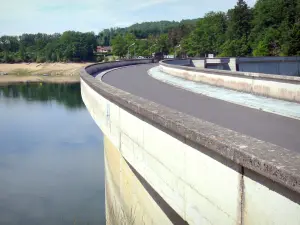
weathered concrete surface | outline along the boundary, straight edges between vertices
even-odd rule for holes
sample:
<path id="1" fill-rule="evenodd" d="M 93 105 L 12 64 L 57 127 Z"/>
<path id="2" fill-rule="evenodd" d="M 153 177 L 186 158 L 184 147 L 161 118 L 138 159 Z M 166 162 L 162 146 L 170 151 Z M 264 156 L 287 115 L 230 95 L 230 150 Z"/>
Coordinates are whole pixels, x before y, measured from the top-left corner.
<path id="1" fill-rule="evenodd" d="M 291 101 L 300 102 L 300 77 L 297 77 L 274 75 L 251 73 L 235 72 L 220 70 L 216 70 L 196 68 L 191 67 L 181 66 L 170 64 L 169 60 L 165 61 L 160 63 L 161 70 L 166 73 L 186 79 L 194 81 L 206 83 L 212 85 L 228 88 L 249 93 Z"/>
<path id="2" fill-rule="evenodd" d="M 118 148 L 113 145 L 107 136 L 104 140 L 105 166 L 105 190 L 106 212 L 106 225 L 128 224 L 132 225 L 137 224 L 137 225 L 144 224 L 172 224 L 161 208 L 157 204 L 144 187 L 130 168 Z"/>
<path id="3" fill-rule="evenodd" d="M 238 105 L 217 99 L 193 93 L 189 91 L 174 87 L 154 79 L 147 74 L 147 70 L 154 66 L 152 65 L 140 65 L 121 69 L 110 72 L 103 77 L 103 81 L 109 84 L 125 91 L 179 111 L 204 120 L 258 139 L 272 143 L 291 150 L 300 152 L 300 141 L 299 137 L 300 129 L 300 120 L 293 119 L 280 116 Z"/>
<path id="4" fill-rule="evenodd" d="M 299 214 L 300 206 L 299 196 L 292 193 L 288 193 L 284 191 L 279 192 L 280 188 L 276 184 L 269 181 L 264 181 L 263 182 L 264 178 L 257 179 L 257 175 L 253 175 L 253 172 L 246 170 L 243 179 L 244 191 L 243 218 L 244 224 L 266 225 L 267 224 L 278 224 L 289 225 L 291 224 L 296 225 L 300 223 L 300 212 Z M 290 201 L 286 201 L 289 197 Z M 270 183 L 267 186 L 266 183 Z"/>
<path id="5" fill-rule="evenodd" d="M 276 200 L 280 199 L 281 210 L 280 215 L 285 217 L 287 224 L 298 224 L 299 206 L 296 199 L 300 192 L 299 165 L 300 160 L 299 155 L 274 145 L 257 140 L 192 117 L 122 91 L 96 80 L 83 72 L 82 77 L 82 95 L 85 103 L 93 118 L 108 138 L 120 151 L 122 155 L 134 168 L 183 220 L 191 224 L 260 224 L 260 217 L 265 224 L 282 224 L 281 221 L 277 221 L 276 208 L 267 202 L 271 208 L 258 214 L 255 210 L 248 210 L 266 203 L 263 197 L 259 202 L 251 203 L 249 194 L 255 194 L 255 189 L 262 189 L 261 196 L 265 194 Z M 260 181 L 248 173 L 246 168 L 255 171 L 274 184 L 278 185 L 289 193 L 295 193 L 294 199 Z M 254 187 L 246 180 L 246 176 L 254 182 Z M 291 216 L 290 212 L 297 212 Z"/>
<path id="6" fill-rule="evenodd" d="M 129 214 L 136 204 L 139 211 L 134 216 L 137 220 L 135 224 L 143 224 L 139 218 L 145 218 L 145 224 L 169 224 L 170 219 L 173 224 L 240 224 L 240 196 L 239 187 L 241 176 L 238 165 L 228 166 L 198 151 L 120 108 L 116 105 L 100 96 L 82 82 L 82 95 L 85 103 L 92 116 L 108 139 L 105 140 L 105 148 L 107 175 L 108 204 L 112 205 L 113 199 L 121 203 L 111 211 L 125 211 L 123 218 L 129 220 L 133 217 Z M 129 170 L 125 159 L 142 176 L 156 193 L 156 195 L 151 195 L 152 199 L 148 199 L 149 193 L 145 192 L 146 187 L 142 187 L 136 176 Z M 156 203 L 159 207 L 154 204 L 156 199 L 163 199 L 166 203 L 161 206 L 161 200 Z M 111 212 L 108 220 L 112 221 Z M 136 197 L 136 192 L 142 193 Z M 209 171 L 212 176 L 207 176 Z M 222 191 L 217 190 L 222 186 Z M 196 176 L 202 179 L 194 179 Z"/>

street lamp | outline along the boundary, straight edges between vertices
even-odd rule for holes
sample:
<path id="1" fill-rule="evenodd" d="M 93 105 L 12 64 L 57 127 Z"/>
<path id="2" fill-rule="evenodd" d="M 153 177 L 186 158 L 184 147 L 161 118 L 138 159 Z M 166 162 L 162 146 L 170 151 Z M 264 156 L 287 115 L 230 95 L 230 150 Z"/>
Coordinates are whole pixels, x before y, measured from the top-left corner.
<path id="1" fill-rule="evenodd" d="M 175 49 L 174 56 L 176 59 L 177 54 L 176 53 L 176 48 L 181 48 L 181 47 L 180 43 L 179 45 L 174 47 Z"/>
<path id="2" fill-rule="evenodd" d="M 156 46 L 158 44 L 156 44 L 152 45 L 149 49 L 149 51 L 151 55 L 152 57 L 152 55 L 151 51 L 152 47 Z"/>
<path id="3" fill-rule="evenodd" d="M 129 57 L 129 51 L 130 47 L 134 46 L 136 44 L 135 43 L 131 44 L 128 48 L 128 59 Z"/>

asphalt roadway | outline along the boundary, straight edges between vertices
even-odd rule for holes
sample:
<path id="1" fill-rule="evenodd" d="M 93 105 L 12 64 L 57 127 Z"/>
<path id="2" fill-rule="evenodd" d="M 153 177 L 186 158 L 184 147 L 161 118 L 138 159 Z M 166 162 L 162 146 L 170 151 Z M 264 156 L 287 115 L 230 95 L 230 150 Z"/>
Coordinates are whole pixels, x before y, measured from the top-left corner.
<path id="1" fill-rule="evenodd" d="M 158 64 L 147 64 L 128 67 L 112 71 L 103 76 L 102 81 L 132 94 L 136 95 L 190 115 L 238 132 L 258 139 L 272 143 L 290 150 L 300 152 L 300 120 L 295 119 L 282 116 L 238 105 L 221 100 L 198 94 L 167 84 L 157 80 L 148 75 L 147 71 Z"/>

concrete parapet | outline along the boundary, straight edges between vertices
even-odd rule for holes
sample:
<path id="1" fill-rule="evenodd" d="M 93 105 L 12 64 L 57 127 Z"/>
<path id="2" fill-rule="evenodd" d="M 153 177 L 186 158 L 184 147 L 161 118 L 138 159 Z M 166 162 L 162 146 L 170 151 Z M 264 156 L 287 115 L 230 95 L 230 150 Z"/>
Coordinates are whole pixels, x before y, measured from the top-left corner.
<path id="1" fill-rule="evenodd" d="M 168 60 L 164 60 L 166 61 L 170 64 L 173 65 L 186 66 L 190 66 L 191 64 L 191 59 L 166 59 Z"/>
<path id="2" fill-rule="evenodd" d="M 171 75 L 194 81 L 206 83 L 212 85 L 223 87 L 254 94 L 279 99 L 297 102 L 300 102 L 300 77 L 296 77 L 276 75 L 264 74 L 259 73 L 237 72 L 221 70 L 204 69 L 198 68 L 174 65 L 169 64 L 170 61 L 161 61 L 160 66 L 161 70 L 166 73 Z"/>
<path id="3" fill-rule="evenodd" d="M 237 63 L 239 67 L 239 71 L 243 72 L 264 73 L 268 73 L 282 75 L 296 76 L 300 76 L 300 57 L 295 56 L 293 57 L 245 57 L 237 58 Z"/>
<path id="4" fill-rule="evenodd" d="M 238 67 L 237 60 L 236 58 L 230 58 L 229 61 L 228 65 L 230 69 L 230 71 L 237 72 L 238 71 Z"/>
<path id="5" fill-rule="evenodd" d="M 281 75 L 290 76 L 300 76 L 300 58 L 298 55 L 293 57 L 248 57 L 226 58 L 206 58 L 206 68 L 210 69 L 227 70 L 235 72 L 236 71 L 254 73 L 260 73 Z M 192 62 L 194 60 L 203 60 L 203 58 L 191 58 Z M 168 63 L 172 63 L 169 60 Z M 195 63 L 195 67 L 199 67 L 196 65 Z"/>
<path id="6" fill-rule="evenodd" d="M 124 211 L 129 216 L 130 207 L 136 204 L 138 208 L 137 221 L 132 224 L 261 224 L 300 224 L 300 158 L 298 154 L 278 146 L 255 139 L 201 120 L 123 91 L 104 83 L 100 80 L 94 78 L 83 69 L 81 73 L 81 90 L 83 99 L 91 115 L 106 137 L 105 143 L 106 167 L 109 171 L 107 186 L 114 182 L 115 191 L 108 186 L 109 196 L 119 196 Z M 113 68 L 113 64 L 103 66 Z M 98 64 L 98 69 L 102 66 Z"/>
<path id="7" fill-rule="evenodd" d="M 153 59 L 143 59 L 139 60 L 131 60 L 117 61 L 104 63 L 94 64 L 86 67 L 85 70 L 87 73 L 93 76 L 96 74 L 101 73 L 99 72 L 104 71 L 113 68 L 121 67 L 126 66 L 139 64 L 152 63 L 153 61 Z"/>
<path id="8" fill-rule="evenodd" d="M 206 59 L 197 59 L 193 60 L 192 58 L 191 63 L 191 64 L 193 67 L 202 68 L 204 68 L 202 69 L 206 68 Z"/>

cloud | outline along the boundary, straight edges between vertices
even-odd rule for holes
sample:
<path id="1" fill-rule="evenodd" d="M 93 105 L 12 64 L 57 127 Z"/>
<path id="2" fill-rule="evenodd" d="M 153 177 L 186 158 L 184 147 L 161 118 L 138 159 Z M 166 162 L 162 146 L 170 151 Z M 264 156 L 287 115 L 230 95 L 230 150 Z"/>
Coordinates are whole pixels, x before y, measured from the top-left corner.
<path id="1" fill-rule="evenodd" d="M 25 33 L 35 33 L 40 32 L 49 33 L 62 32 L 66 30 L 87 31 L 93 31 L 97 33 L 103 29 L 113 27 L 123 27 L 138 22 L 164 20 L 177 20 L 202 17 L 207 11 L 226 11 L 231 8 L 236 4 L 236 0 L 217 0 L 213 1 L 201 0 L 191 0 L 187 2 L 180 0 L 150 0 L 146 1 L 136 0 L 112 0 L 110 1 L 104 0 L 32 0 L 23 1 L 17 0 L 9 0 L 1 4 L 0 15 L 0 35 L 7 34 L 11 35 Z M 254 5 L 255 0 L 246 0 L 250 5 Z"/>
<path id="2" fill-rule="evenodd" d="M 180 0 L 149 0 L 144 2 L 138 1 L 131 7 L 132 12 L 133 11 L 135 11 L 140 10 L 146 8 L 152 7 L 158 5 L 166 4 L 168 3 L 172 3 L 170 4 L 178 2 Z"/>

